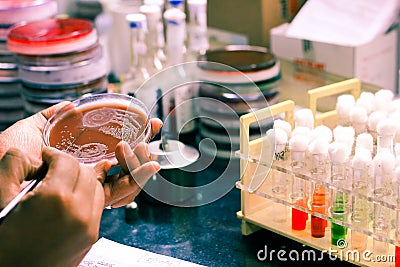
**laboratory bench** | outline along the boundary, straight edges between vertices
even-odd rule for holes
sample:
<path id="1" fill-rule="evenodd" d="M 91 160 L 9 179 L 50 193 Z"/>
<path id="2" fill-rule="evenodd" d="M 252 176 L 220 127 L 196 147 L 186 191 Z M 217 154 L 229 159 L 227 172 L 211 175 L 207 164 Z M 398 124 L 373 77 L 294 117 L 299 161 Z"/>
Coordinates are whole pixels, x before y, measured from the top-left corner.
<path id="1" fill-rule="evenodd" d="M 240 180 L 239 158 L 229 159 L 217 159 L 207 168 L 197 173 L 192 177 L 197 185 L 204 185 L 223 175 L 227 176 L 231 185 L 229 192 L 209 204 L 186 208 L 163 204 L 153 199 L 142 191 L 136 199 L 138 205 L 137 216 L 126 218 L 127 212 L 133 212 L 124 208 L 105 210 L 101 222 L 100 237 L 104 237 L 126 245 L 208 266 L 252 266 L 319 266 L 326 263 L 340 264 L 340 266 L 356 266 L 348 262 L 332 258 L 328 255 L 289 238 L 266 229 L 261 229 L 249 235 L 242 235 L 242 220 L 237 216 L 237 212 L 241 210 L 241 192 L 234 184 Z M 299 81 L 293 77 L 293 64 L 281 59 L 282 76 L 280 88 L 280 101 L 291 99 L 301 106 L 305 106 L 307 102 L 307 90 L 315 88 L 322 85 L 313 83 Z M 331 74 L 324 73 L 325 84 L 341 81 L 347 78 Z M 308 260 L 307 255 L 302 258 L 306 261 L 290 260 L 298 255 L 292 251 L 297 251 L 301 257 L 302 252 L 317 256 L 317 261 Z M 365 91 L 376 92 L 380 87 L 363 83 L 361 88 Z M 322 110 L 334 107 L 333 99 L 328 99 L 321 108 Z M 279 260 L 277 253 L 281 250 L 286 254 L 280 256 L 287 261 Z M 266 250 L 268 257 L 263 260 Z M 207 194 L 207 192 L 199 192 L 198 194 Z M 230 164 L 230 168 L 225 168 Z"/>
<path id="2" fill-rule="evenodd" d="M 132 211 L 123 207 L 104 211 L 101 223 L 100 236 L 123 244 L 152 252 L 177 258 L 206 266 L 249 266 L 253 267 L 260 266 L 318 266 L 324 263 L 332 263 L 329 256 L 295 241 L 264 229 L 247 236 L 242 235 L 241 228 L 241 220 L 235 215 L 240 209 L 240 190 L 235 187 L 235 182 L 239 180 L 239 161 L 233 160 L 234 167 L 228 172 L 223 174 L 229 176 L 232 182 L 232 189 L 226 194 L 214 202 L 196 207 L 185 208 L 164 204 L 150 198 L 143 190 L 135 200 L 138 205 L 137 216 L 131 216 Z M 210 182 L 221 174 L 225 159 L 216 159 L 208 168 L 196 174 L 194 179 L 201 180 L 203 184 Z M 318 259 L 323 254 L 323 260 L 313 261 L 304 256 L 305 261 L 290 260 L 289 255 L 296 257 L 294 250 L 298 252 L 301 258 L 301 252 L 314 253 L 308 251 L 314 251 Z M 280 250 L 287 251 L 283 258 L 288 261 L 280 261 L 275 254 Z M 333 263 L 338 263 L 342 266 L 355 266 L 349 263 L 336 259 Z M 262 261 L 266 250 L 268 258 Z M 258 254 L 261 260 L 257 259 Z"/>

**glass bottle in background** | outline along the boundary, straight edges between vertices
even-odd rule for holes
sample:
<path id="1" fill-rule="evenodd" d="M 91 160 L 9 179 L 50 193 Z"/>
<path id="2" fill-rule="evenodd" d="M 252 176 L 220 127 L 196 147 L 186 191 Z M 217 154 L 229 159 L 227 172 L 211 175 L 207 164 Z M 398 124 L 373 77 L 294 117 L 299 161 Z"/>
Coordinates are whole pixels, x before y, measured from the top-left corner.
<path id="1" fill-rule="evenodd" d="M 184 59 L 185 62 L 196 62 L 199 56 L 205 53 L 209 47 L 209 42 L 207 32 L 207 0 L 189 0 L 187 1 L 189 20 L 188 19 L 187 36 L 187 52 Z M 193 81 L 198 81 L 197 64 L 193 63 L 188 65 L 188 73 Z M 199 83 L 194 83 L 190 86 L 192 86 L 193 96 L 197 98 L 200 85 Z M 198 114 L 198 113 L 195 109 L 195 113 Z"/>
<path id="2" fill-rule="evenodd" d="M 165 6 L 165 1 L 163 0 L 144 0 L 143 3 L 145 5 L 155 5 L 159 6 L 162 13 L 163 13 Z"/>
<path id="3" fill-rule="evenodd" d="M 185 1 L 183 0 L 168 0 L 166 7 L 166 9 L 175 8 L 177 8 L 183 12 L 185 12 Z"/>
<path id="4" fill-rule="evenodd" d="M 155 82 L 150 78 L 158 72 L 158 67 L 154 61 L 154 49 L 148 49 L 146 42 L 147 33 L 146 16 L 140 13 L 126 15 L 126 20 L 130 28 L 130 67 L 124 78 L 121 87 L 121 93 L 134 96 L 143 102 L 150 111 L 150 117 L 157 117 L 162 119 L 161 111 L 157 105 L 158 101 L 158 91 L 160 90 Z"/>
<path id="5" fill-rule="evenodd" d="M 107 1 L 103 0 L 102 3 L 105 8 L 106 12 L 110 14 L 111 20 L 111 27 L 108 32 L 108 46 L 110 57 L 111 72 L 115 77 L 116 79 L 120 80 L 124 74 L 128 72 L 130 66 L 129 57 L 130 45 L 129 40 L 130 30 L 128 25 L 126 22 L 126 15 L 136 13 L 138 13 L 142 0 L 121 0 Z"/>
<path id="6" fill-rule="evenodd" d="M 156 54 L 162 65 L 166 65 L 165 45 L 164 26 L 162 18 L 162 15 L 164 11 L 164 0 L 158 0 L 154 1 L 154 0 L 150 1 L 144 1 L 144 5 L 140 9 L 141 13 L 145 14 L 147 19 L 147 23 L 149 31 L 149 38 L 152 45 L 156 46 Z M 153 7 L 157 6 L 158 8 Z"/>
<path id="7" fill-rule="evenodd" d="M 166 129 L 170 132 L 176 132 L 180 135 L 177 137 L 185 143 L 186 137 L 190 138 L 196 129 L 195 115 L 193 101 L 193 86 L 190 85 L 191 79 L 184 61 L 186 50 L 184 41 L 186 30 L 186 14 L 178 8 L 169 8 L 164 13 L 164 18 L 166 25 L 166 44 L 167 66 L 169 70 L 173 72 L 173 75 L 170 75 L 167 88 L 165 88 L 164 97 L 168 98 L 163 102 L 168 104 L 170 98 L 174 98 L 175 106 L 175 115 L 177 129 Z M 169 112 L 168 108 L 167 106 L 167 112 Z"/>
<path id="8" fill-rule="evenodd" d="M 188 36 L 188 49 L 187 56 L 185 61 L 196 61 L 199 55 L 204 54 L 209 47 L 209 42 L 207 34 L 207 0 L 187 0 L 189 19 L 187 30 Z"/>

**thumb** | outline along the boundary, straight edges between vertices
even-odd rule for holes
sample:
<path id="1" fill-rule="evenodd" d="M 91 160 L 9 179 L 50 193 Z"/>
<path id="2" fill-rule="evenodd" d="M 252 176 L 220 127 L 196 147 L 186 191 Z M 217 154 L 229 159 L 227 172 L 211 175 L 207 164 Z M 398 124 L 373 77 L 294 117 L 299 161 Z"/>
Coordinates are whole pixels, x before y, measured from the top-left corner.
<path id="1" fill-rule="evenodd" d="M 47 120 L 57 111 L 71 102 L 67 101 L 63 101 L 59 103 L 45 109 L 40 112 Z"/>
<path id="2" fill-rule="evenodd" d="M 14 148 L 10 148 L 4 155 L 0 161 L 0 209 L 4 208 L 21 190 L 21 184 L 26 177 L 36 172 L 41 164 L 39 161 L 29 157 L 21 151 Z"/>

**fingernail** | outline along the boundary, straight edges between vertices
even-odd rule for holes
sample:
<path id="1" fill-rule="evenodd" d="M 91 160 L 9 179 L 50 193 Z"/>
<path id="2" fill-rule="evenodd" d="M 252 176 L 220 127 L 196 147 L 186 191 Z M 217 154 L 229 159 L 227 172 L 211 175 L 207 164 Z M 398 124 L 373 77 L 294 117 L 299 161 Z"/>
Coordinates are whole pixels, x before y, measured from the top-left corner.
<path id="1" fill-rule="evenodd" d="M 161 168 L 160 164 L 158 162 L 154 161 L 153 160 L 152 165 L 153 167 L 156 172 L 158 172 Z"/>
<path id="2" fill-rule="evenodd" d="M 123 141 L 123 147 L 124 153 L 126 157 L 130 157 L 133 156 L 133 152 L 130 146 L 127 142 Z"/>

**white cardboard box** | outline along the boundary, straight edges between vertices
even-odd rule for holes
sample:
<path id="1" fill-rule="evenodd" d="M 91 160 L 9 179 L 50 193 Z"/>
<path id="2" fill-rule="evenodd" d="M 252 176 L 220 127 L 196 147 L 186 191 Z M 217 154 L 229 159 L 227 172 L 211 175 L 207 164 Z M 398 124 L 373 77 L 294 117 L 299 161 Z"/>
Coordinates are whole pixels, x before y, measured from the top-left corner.
<path id="1" fill-rule="evenodd" d="M 349 78 L 359 78 L 361 81 L 385 88 L 397 93 L 398 61 L 397 38 L 397 27 L 381 36 L 366 44 L 358 46 L 343 46 L 327 43 L 310 41 L 287 37 L 285 33 L 289 25 L 287 22 L 277 27 L 272 28 L 270 32 L 271 38 L 271 50 L 277 57 L 291 61 L 298 59 L 304 59 L 318 63 L 322 63 L 325 71 Z"/>

